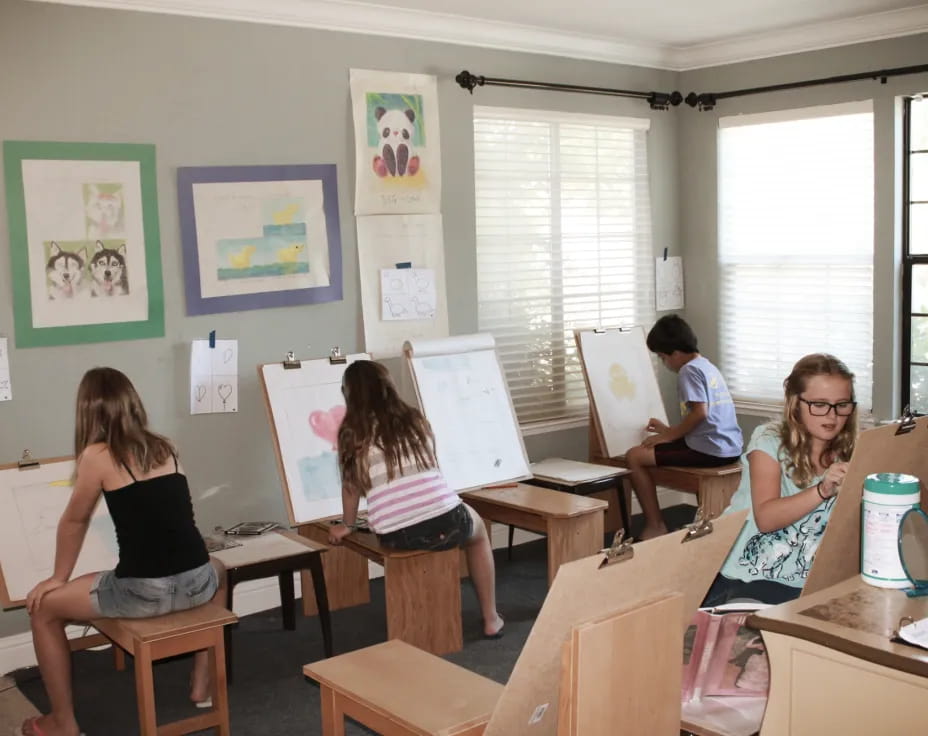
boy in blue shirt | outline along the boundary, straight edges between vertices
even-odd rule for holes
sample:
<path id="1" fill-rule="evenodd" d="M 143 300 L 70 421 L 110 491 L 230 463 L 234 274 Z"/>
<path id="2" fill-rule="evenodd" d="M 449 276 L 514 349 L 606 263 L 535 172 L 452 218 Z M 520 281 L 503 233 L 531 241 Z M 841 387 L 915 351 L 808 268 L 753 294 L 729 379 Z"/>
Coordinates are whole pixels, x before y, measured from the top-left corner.
<path id="1" fill-rule="evenodd" d="M 631 471 L 630 478 L 645 517 L 645 527 L 640 537 L 642 541 L 668 532 L 658 504 L 656 486 L 648 469 L 655 466 L 713 467 L 739 462 L 743 441 L 732 399 L 725 381 L 716 367 L 698 352 L 697 338 L 688 324 L 677 315 L 666 315 L 657 321 L 647 336 L 647 348 L 658 355 L 664 366 L 678 374 L 677 386 L 682 418 L 678 424 L 670 426 L 655 418 L 650 418 L 646 430 L 654 434 L 626 453 L 626 460 Z"/>

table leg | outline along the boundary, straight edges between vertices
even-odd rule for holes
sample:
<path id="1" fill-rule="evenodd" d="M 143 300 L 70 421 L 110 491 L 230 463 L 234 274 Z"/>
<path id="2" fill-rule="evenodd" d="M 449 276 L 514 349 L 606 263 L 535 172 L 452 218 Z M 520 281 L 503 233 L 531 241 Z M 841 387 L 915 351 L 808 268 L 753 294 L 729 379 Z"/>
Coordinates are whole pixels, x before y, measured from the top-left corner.
<path id="1" fill-rule="evenodd" d="M 625 537 L 629 537 L 631 533 L 630 520 L 629 503 L 628 503 L 632 490 L 630 476 L 624 475 L 618 477 L 616 491 L 618 495 L 619 506 L 622 523 L 625 533 Z"/>
<path id="2" fill-rule="evenodd" d="M 330 615 L 326 583 L 325 579 L 321 554 L 316 554 L 311 558 L 309 563 L 318 614 L 323 636 L 324 651 L 327 658 L 333 656 L 333 650 Z"/>
<path id="3" fill-rule="evenodd" d="M 232 628 L 234 624 L 223 626 L 223 634 L 224 642 L 226 679 L 228 684 L 232 683 L 233 678 L 232 659 L 233 661 L 232 644 Z M 227 571 L 226 588 L 226 595 L 225 606 L 229 611 L 233 611 L 233 590 L 237 581 L 232 571 Z"/>
<path id="4" fill-rule="evenodd" d="M 294 591 L 293 570 L 286 570 L 279 573 L 278 576 L 283 626 L 285 630 L 295 630 L 295 600 Z"/>

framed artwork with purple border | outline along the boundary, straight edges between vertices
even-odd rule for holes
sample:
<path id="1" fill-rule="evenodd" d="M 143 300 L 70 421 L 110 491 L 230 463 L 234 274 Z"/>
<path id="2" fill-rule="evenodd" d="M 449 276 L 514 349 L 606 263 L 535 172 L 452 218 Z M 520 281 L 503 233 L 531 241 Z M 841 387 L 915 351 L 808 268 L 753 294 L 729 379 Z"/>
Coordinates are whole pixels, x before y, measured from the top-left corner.
<path id="1" fill-rule="evenodd" d="M 177 174 L 179 207 L 188 316 L 335 301 L 342 299 L 342 258 L 335 164 L 311 165 L 180 167 Z"/>

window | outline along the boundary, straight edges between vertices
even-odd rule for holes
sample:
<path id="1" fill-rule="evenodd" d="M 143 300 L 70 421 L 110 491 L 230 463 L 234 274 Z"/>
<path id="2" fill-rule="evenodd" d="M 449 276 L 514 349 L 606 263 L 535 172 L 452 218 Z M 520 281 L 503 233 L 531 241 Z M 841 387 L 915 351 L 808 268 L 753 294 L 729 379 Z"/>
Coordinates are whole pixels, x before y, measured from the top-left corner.
<path id="1" fill-rule="evenodd" d="M 653 271 L 646 139 L 649 121 L 551 112 L 475 107 L 475 176 L 479 330 L 494 334 L 520 424 L 525 430 L 585 422 L 589 413 L 587 396 L 573 335 L 574 328 L 639 324 L 647 327 L 653 321 Z"/>
<path id="2" fill-rule="evenodd" d="M 902 404 L 921 414 L 928 414 L 928 98 L 919 97 L 903 99 L 903 211 L 902 216 L 903 254 L 903 284 Z"/>
<path id="3" fill-rule="evenodd" d="M 800 356 L 824 351 L 838 356 L 856 375 L 856 394 L 862 409 L 870 410 L 872 390 L 872 343 L 874 226 L 873 119 L 870 101 L 719 119 L 719 248 L 720 367 L 739 406 L 782 402 L 782 382 Z"/>

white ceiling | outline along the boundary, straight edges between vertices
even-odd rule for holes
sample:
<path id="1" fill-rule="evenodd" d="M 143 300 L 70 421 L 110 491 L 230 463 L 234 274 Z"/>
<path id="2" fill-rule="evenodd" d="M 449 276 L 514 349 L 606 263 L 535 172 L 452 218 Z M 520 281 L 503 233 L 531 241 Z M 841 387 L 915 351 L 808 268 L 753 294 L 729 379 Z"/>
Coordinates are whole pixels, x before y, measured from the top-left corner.
<path id="1" fill-rule="evenodd" d="M 34 0 L 75 5 L 129 9 L 432 40 L 678 70 L 683 70 L 872 40 L 928 32 L 928 4 L 908 0 L 588 0 L 370 0 Z"/>

